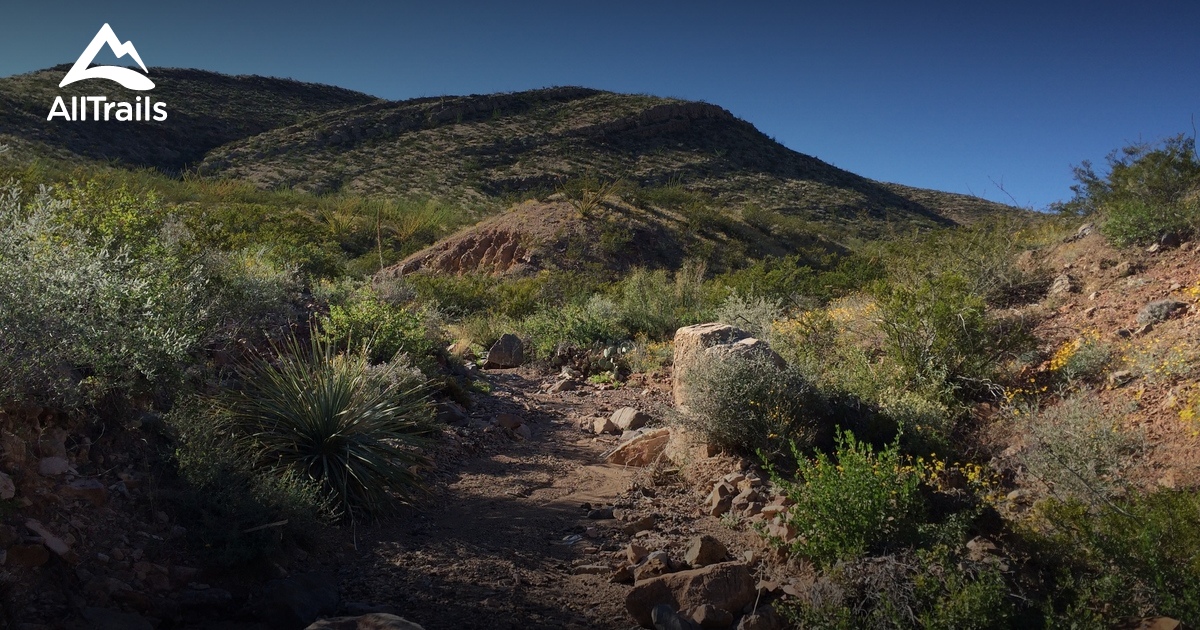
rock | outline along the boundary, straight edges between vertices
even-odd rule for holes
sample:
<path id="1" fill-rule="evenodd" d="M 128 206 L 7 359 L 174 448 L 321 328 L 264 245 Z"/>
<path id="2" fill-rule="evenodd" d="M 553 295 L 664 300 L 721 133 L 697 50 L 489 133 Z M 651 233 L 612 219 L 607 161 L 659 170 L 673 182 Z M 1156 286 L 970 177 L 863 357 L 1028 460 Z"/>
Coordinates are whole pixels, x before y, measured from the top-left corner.
<path id="1" fill-rule="evenodd" d="M 661 428 L 646 432 L 622 444 L 606 457 L 606 462 L 618 465 L 640 467 L 650 465 L 663 455 L 667 443 L 670 438 L 670 430 L 666 428 Z"/>
<path id="2" fill-rule="evenodd" d="M 395 615 L 386 613 L 370 613 L 361 616 L 341 617 L 320 620 L 307 626 L 304 630 L 424 630 L 422 626 Z"/>
<path id="3" fill-rule="evenodd" d="M 526 421 L 522 417 L 514 414 L 506 413 L 500 413 L 493 417 L 493 424 L 506 429 L 515 430 L 524 425 Z"/>
<path id="4" fill-rule="evenodd" d="M 256 607 L 259 618 L 272 627 L 281 630 L 287 630 L 306 627 L 321 617 L 337 613 L 340 599 L 336 578 L 332 575 L 321 573 L 310 573 L 268 582 Z"/>
<path id="5" fill-rule="evenodd" d="M 722 481 L 715 485 L 707 500 L 709 508 L 708 512 L 712 516 L 719 517 L 731 509 L 734 497 L 735 487 L 727 482 Z"/>
<path id="6" fill-rule="evenodd" d="M 688 430 L 681 426 L 677 425 L 670 428 L 671 436 L 663 453 L 674 463 L 683 466 L 688 465 L 695 460 L 713 457 L 720 452 L 720 448 L 716 444 L 706 441 L 704 437 L 697 432 Z"/>
<path id="7" fill-rule="evenodd" d="M 622 564 L 611 574 L 608 581 L 615 584 L 630 584 L 634 583 L 635 579 L 632 566 L 626 564 Z"/>
<path id="8" fill-rule="evenodd" d="M 643 546 L 636 543 L 630 543 L 625 550 L 625 554 L 630 563 L 634 565 L 638 564 L 648 556 L 648 550 Z"/>
<path id="9" fill-rule="evenodd" d="M 766 360 L 781 369 L 786 368 L 786 361 L 771 348 L 767 342 L 754 338 L 746 338 L 733 343 L 715 345 L 706 349 L 704 353 L 706 360 L 716 360 L 721 361 L 735 359 Z"/>
<path id="10" fill-rule="evenodd" d="M 1006 495 L 1006 500 L 1012 503 L 1019 504 L 1027 504 L 1031 502 L 1031 496 L 1028 490 L 1021 489 L 1017 489 L 1010 492 Z"/>
<path id="11" fill-rule="evenodd" d="M 88 607 L 81 610 L 81 615 L 89 623 L 88 627 L 93 630 L 153 630 L 154 625 L 140 615 L 102 608 Z"/>
<path id="12" fill-rule="evenodd" d="M 15 497 L 16 490 L 15 485 L 11 477 L 0 470 L 0 499 L 5 500 L 9 500 Z"/>
<path id="13" fill-rule="evenodd" d="M 677 568 L 674 562 L 670 558 L 668 553 L 660 550 L 649 554 L 645 561 L 634 568 L 633 573 L 636 581 L 638 582 L 673 572 Z"/>
<path id="14" fill-rule="evenodd" d="M 1078 289 L 1074 279 L 1068 273 L 1063 273 L 1053 279 L 1047 292 L 1047 296 L 1052 296 L 1074 292 Z"/>
<path id="15" fill-rule="evenodd" d="M 608 565 L 602 564 L 586 564 L 578 566 L 573 569 L 573 574 L 578 575 L 600 575 L 609 574 L 613 571 Z"/>
<path id="16" fill-rule="evenodd" d="M 532 439 L 532 431 L 528 425 L 521 425 L 514 431 L 517 436 L 524 440 L 528 441 Z"/>
<path id="17" fill-rule="evenodd" d="M 1114 272 L 1118 278 L 1123 278 L 1131 276 L 1136 272 L 1136 267 L 1128 261 L 1124 261 L 1117 264 L 1113 269 Z"/>
<path id="18" fill-rule="evenodd" d="M 685 553 L 684 560 L 693 567 L 700 567 L 719 563 L 725 561 L 729 554 L 727 548 L 717 539 L 709 535 L 702 535 L 694 538 Z"/>
<path id="19" fill-rule="evenodd" d="M 72 563 L 75 559 L 69 545 L 61 538 L 52 533 L 41 523 L 35 519 L 28 519 L 25 523 L 26 528 L 40 536 L 44 545 L 56 554 Z"/>
<path id="20" fill-rule="evenodd" d="M 753 580 L 747 566 L 737 562 L 727 562 L 696 569 L 672 573 L 644 581 L 635 585 L 626 596 L 626 609 L 639 624 L 647 628 L 654 627 L 651 612 L 657 605 L 666 604 L 674 610 L 690 608 L 706 604 L 729 611 L 739 611 L 754 601 L 756 593 Z"/>
<path id="21" fill-rule="evenodd" d="M 11 566 L 28 568 L 37 567 L 42 565 L 49 561 L 50 553 L 44 545 L 38 544 L 19 544 L 11 546 L 7 550 L 6 565 Z"/>
<path id="22" fill-rule="evenodd" d="M 654 515 L 647 515 L 625 525 L 622 530 L 627 534 L 631 536 L 639 532 L 653 529 L 657 520 Z"/>
<path id="23" fill-rule="evenodd" d="M 64 474 L 71 470 L 70 462 L 64 457 L 54 456 L 42 458 L 39 462 L 38 470 L 40 475 L 45 476 L 56 476 Z"/>
<path id="24" fill-rule="evenodd" d="M 618 434 L 622 431 L 612 422 L 611 418 L 601 417 L 595 419 L 593 422 L 593 432 L 597 434 Z"/>
<path id="25" fill-rule="evenodd" d="M 698 626 L 693 622 L 678 613 L 668 605 L 664 604 L 659 604 L 651 610 L 652 627 L 656 630 L 698 630 Z"/>
<path id="26" fill-rule="evenodd" d="M 60 490 L 63 495 L 79 498 L 87 501 L 97 507 L 103 506 L 107 501 L 107 488 L 99 481 L 95 479 L 79 479 L 69 483 Z"/>
<path id="27" fill-rule="evenodd" d="M 18 468 L 23 467 L 27 459 L 26 444 L 22 439 L 14 434 L 7 432 L 3 432 L 0 436 L 0 445 L 3 449 L 5 461 Z"/>
<path id="28" fill-rule="evenodd" d="M 1142 325 L 1159 323 L 1167 320 L 1177 311 L 1187 307 L 1184 302 L 1170 299 L 1164 299 L 1151 302 L 1145 305 L 1139 312 L 1137 316 L 1137 322 Z"/>
<path id="29" fill-rule="evenodd" d="M 1115 387 L 1123 386 L 1132 380 L 1134 376 L 1130 370 L 1121 370 L 1113 372 L 1109 375 L 1108 379 L 1110 386 Z"/>
<path id="30" fill-rule="evenodd" d="M 680 408 L 686 406 L 687 393 L 685 383 L 685 375 L 703 356 L 706 349 L 713 346 L 735 342 L 749 337 L 748 333 L 727 324 L 713 323 L 707 323 L 677 329 L 674 338 L 673 381 L 673 393 L 675 405 Z"/>
<path id="31" fill-rule="evenodd" d="M 752 612 L 744 616 L 737 626 L 737 630 L 782 630 L 784 627 L 784 622 L 771 605 L 763 605 L 758 607 Z"/>
<path id="32" fill-rule="evenodd" d="M 622 431 L 631 431 L 639 429 L 647 424 L 652 419 L 650 415 L 631 407 L 624 407 L 614 412 L 610 419 L 615 426 Z"/>
<path id="33" fill-rule="evenodd" d="M 578 389 L 579 385 L 578 381 L 569 378 L 564 380 L 560 380 L 550 387 L 548 391 L 551 393 L 558 393 L 568 391 L 572 391 Z"/>
<path id="34" fill-rule="evenodd" d="M 446 424 L 457 426 L 464 426 L 469 423 L 470 418 L 465 409 L 460 405 L 451 401 L 443 401 L 437 404 L 437 420 Z"/>
<path id="35" fill-rule="evenodd" d="M 689 618 L 701 628 L 705 630 L 724 630 L 729 628 L 733 623 L 734 617 L 732 612 L 718 608 L 710 604 L 702 604 L 702 605 L 692 608 L 685 612 L 684 616 Z"/>
<path id="36" fill-rule="evenodd" d="M 607 520 L 615 518 L 612 507 L 602 507 L 589 510 L 586 518 L 593 520 Z"/>
<path id="37" fill-rule="evenodd" d="M 519 338 L 512 334 L 505 334 L 489 349 L 484 369 L 490 369 L 519 367 L 524 361 L 523 344 Z"/>

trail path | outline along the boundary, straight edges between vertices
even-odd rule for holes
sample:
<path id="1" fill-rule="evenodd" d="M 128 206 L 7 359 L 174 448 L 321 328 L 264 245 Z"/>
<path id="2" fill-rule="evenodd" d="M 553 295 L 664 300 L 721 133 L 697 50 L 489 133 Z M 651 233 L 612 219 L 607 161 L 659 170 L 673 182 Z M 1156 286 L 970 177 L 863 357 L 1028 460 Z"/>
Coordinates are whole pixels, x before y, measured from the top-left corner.
<path id="1" fill-rule="evenodd" d="M 609 574 L 575 576 L 573 564 L 611 563 L 612 555 L 630 541 L 617 520 L 589 520 L 584 504 L 622 507 L 660 514 L 660 526 L 643 539 L 656 546 L 670 544 L 654 537 L 685 536 L 696 529 L 690 514 L 687 519 L 664 517 L 664 501 L 695 505 L 683 483 L 667 489 L 628 492 L 646 472 L 603 464 L 602 453 L 616 438 L 599 438 L 580 429 L 578 419 L 607 414 L 626 405 L 653 411 L 669 403 L 669 393 L 662 383 L 603 391 L 587 386 L 582 392 L 540 393 L 548 381 L 522 369 L 487 374 L 493 390 L 470 412 L 474 420 L 486 421 L 499 412 L 523 415 L 532 431 L 532 440 L 522 440 L 500 429 L 464 429 L 458 432 L 467 449 L 475 436 L 482 443 L 474 453 L 461 451 L 438 464 L 441 474 L 426 502 L 395 519 L 358 532 L 357 551 L 347 549 L 339 560 L 343 600 L 392 606 L 429 630 L 460 628 L 630 628 L 636 625 L 624 610 L 625 585 L 609 584 Z"/>

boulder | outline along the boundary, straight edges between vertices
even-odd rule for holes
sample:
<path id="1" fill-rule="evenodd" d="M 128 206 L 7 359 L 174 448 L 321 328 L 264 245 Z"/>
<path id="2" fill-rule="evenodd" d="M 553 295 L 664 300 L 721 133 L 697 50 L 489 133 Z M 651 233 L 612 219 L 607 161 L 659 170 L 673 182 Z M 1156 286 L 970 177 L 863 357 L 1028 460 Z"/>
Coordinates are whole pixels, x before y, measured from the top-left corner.
<path id="1" fill-rule="evenodd" d="M 56 456 L 42 458 L 39 462 L 38 469 L 39 474 L 43 476 L 56 476 L 64 474 L 71 470 L 70 462 L 64 457 Z"/>
<path id="2" fill-rule="evenodd" d="M 1144 326 L 1166 321 L 1177 311 L 1186 308 L 1187 305 L 1183 302 L 1170 299 L 1164 299 L 1151 302 L 1147 304 L 1141 309 L 1137 315 L 1137 323 Z"/>
<path id="3" fill-rule="evenodd" d="M 764 359 L 781 369 L 786 368 L 786 361 L 772 349 L 767 342 L 754 338 L 746 338 L 733 343 L 716 345 L 706 349 L 704 354 L 707 359 L 722 361 L 732 359 Z"/>
<path id="4" fill-rule="evenodd" d="M 64 486 L 60 491 L 64 495 L 85 500 L 97 507 L 103 506 L 107 500 L 107 488 L 99 481 L 95 479 L 79 479 L 71 482 Z"/>
<path id="5" fill-rule="evenodd" d="M 1079 289 L 1074 279 L 1069 274 L 1063 273 L 1053 279 L 1047 293 L 1048 296 L 1052 296 L 1074 292 Z"/>
<path id="6" fill-rule="evenodd" d="M 624 407 L 614 412 L 610 419 L 615 426 L 622 431 L 631 431 L 639 429 L 646 425 L 653 418 L 648 414 L 632 407 Z"/>
<path id="7" fill-rule="evenodd" d="M 320 620 L 307 626 L 305 630 L 424 630 L 422 626 L 395 615 L 384 613 L 371 613 L 359 616 L 341 617 Z"/>
<path id="8" fill-rule="evenodd" d="M 677 567 L 666 552 L 660 550 L 649 554 L 645 561 L 635 567 L 633 573 L 636 581 L 639 582 L 670 573 L 674 571 Z"/>
<path id="9" fill-rule="evenodd" d="M 700 567 L 719 563 L 725 561 L 729 554 L 727 548 L 717 539 L 709 535 L 702 535 L 694 538 L 688 548 L 684 556 L 684 560 L 693 567 Z"/>
<path id="10" fill-rule="evenodd" d="M 733 624 L 734 616 L 730 611 L 716 607 L 710 604 L 702 604 L 685 612 L 684 616 L 688 617 L 698 625 L 703 630 L 726 630 Z"/>
<path id="11" fill-rule="evenodd" d="M 609 463 L 626 466 L 643 467 L 649 465 L 658 459 L 663 453 L 670 436 L 670 429 L 661 428 L 652 431 L 648 431 L 618 446 L 605 460 Z"/>
<path id="12" fill-rule="evenodd" d="M 11 477 L 0 470 L 0 499 L 5 500 L 13 499 L 15 495 L 16 491 L 15 485 Z"/>
<path id="13" fill-rule="evenodd" d="M 490 369 L 498 369 L 518 367 L 524 363 L 523 345 L 520 339 L 512 334 L 503 334 L 489 350 L 484 367 Z"/>
<path id="14" fill-rule="evenodd" d="M 726 562 L 707 566 L 703 568 L 677 572 L 650 579 L 635 585 L 626 596 L 626 609 L 642 627 L 654 628 L 651 613 L 657 605 L 665 604 L 673 610 L 687 609 L 707 604 L 729 612 L 740 611 L 755 600 L 755 583 L 746 564 L 735 562 Z"/>
<path id="15" fill-rule="evenodd" d="M 499 413 L 494 416 L 493 421 L 494 424 L 505 429 L 516 430 L 525 424 L 525 420 L 520 416 L 509 413 Z"/>
<path id="16" fill-rule="evenodd" d="M 715 323 L 709 323 L 679 328 L 674 337 L 673 382 L 673 391 L 675 406 L 680 407 L 686 406 L 687 393 L 684 385 L 685 375 L 698 361 L 702 360 L 705 350 L 713 346 L 735 342 L 750 337 L 748 333 L 727 324 Z"/>
<path id="17" fill-rule="evenodd" d="M 656 630 L 697 630 L 698 626 L 690 620 L 681 615 L 668 605 L 664 604 L 659 604 L 651 610 L 652 627 Z"/>
<path id="18" fill-rule="evenodd" d="M 611 418 L 599 417 L 594 420 L 592 426 L 594 434 L 617 434 L 621 432 L 619 428 L 613 423 Z"/>
<path id="19" fill-rule="evenodd" d="M 336 613 L 341 602 L 336 578 L 332 575 L 323 573 L 310 573 L 272 581 L 266 584 L 260 599 L 255 607 L 258 617 L 268 625 L 278 630 L 293 630 L 307 627 L 321 617 Z"/>
<path id="20" fill-rule="evenodd" d="M 752 612 L 744 616 L 737 626 L 737 630 L 781 630 L 785 627 L 782 619 L 771 605 L 763 605 L 758 607 Z"/>

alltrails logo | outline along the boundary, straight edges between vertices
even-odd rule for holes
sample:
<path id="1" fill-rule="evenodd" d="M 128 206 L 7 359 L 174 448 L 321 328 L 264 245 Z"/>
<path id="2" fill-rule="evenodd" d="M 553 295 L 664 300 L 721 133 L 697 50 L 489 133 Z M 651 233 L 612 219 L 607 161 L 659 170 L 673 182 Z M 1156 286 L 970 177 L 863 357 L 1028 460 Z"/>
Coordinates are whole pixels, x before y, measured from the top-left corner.
<path id="1" fill-rule="evenodd" d="M 60 83 L 60 89 L 75 82 L 92 79 L 106 79 L 118 83 L 129 90 L 144 91 L 152 90 L 156 86 L 148 77 L 132 69 L 116 66 L 102 66 L 90 67 L 95 57 L 106 44 L 119 59 L 128 54 L 147 75 L 148 70 L 131 41 L 121 43 L 110 25 L 105 23 Z M 137 96 L 134 103 L 114 101 L 110 103 L 105 96 L 71 97 L 69 108 L 63 96 L 56 97 L 46 121 L 60 117 L 70 121 L 84 121 L 89 120 L 144 121 L 165 121 L 168 115 L 165 102 L 152 103 L 151 96 Z"/>

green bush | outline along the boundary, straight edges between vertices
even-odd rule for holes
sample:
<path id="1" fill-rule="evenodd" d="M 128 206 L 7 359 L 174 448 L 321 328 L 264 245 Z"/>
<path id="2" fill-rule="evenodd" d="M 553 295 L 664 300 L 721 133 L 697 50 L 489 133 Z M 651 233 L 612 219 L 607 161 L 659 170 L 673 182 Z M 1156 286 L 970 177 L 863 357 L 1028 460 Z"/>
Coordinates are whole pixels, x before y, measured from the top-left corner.
<path id="1" fill-rule="evenodd" d="M 521 333 L 532 340 L 535 358 L 545 358 L 551 356 L 561 348 L 586 348 L 598 342 L 605 343 L 622 339 L 625 331 L 619 324 L 615 305 L 609 300 L 596 294 L 584 306 L 572 303 L 556 308 L 548 307 L 536 312 L 519 322 L 518 327 Z"/>
<path id="2" fill-rule="evenodd" d="M 404 353 L 418 362 L 426 361 L 438 351 L 440 345 L 435 338 L 435 332 L 429 330 L 424 316 L 405 307 L 390 304 L 380 301 L 372 290 L 364 290 L 354 294 L 346 304 L 331 304 L 328 315 L 321 320 L 321 336 L 342 350 L 354 349 L 366 345 L 370 362 L 377 364 L 389 361 L 399 353 Z"/>
<path id="3" fill-rule="evenodd" d="M 1156 242 L 1162 237 L 1168 234 L 1186 235 L 1192 232 L 1200 219 L 1200 204 L 1181 201 L 1165 203 L 1148 201 L 1142 199 L 1133 198 L 1129 199 L 1114 199 L 1106 205 L 1106 216 L 1102 230 L 1117 246 L 1144 245 Z"/>
<path id="4" fill-rule="evenodd" d="M 1029 475 L 1046 485 L 1050 492 L 1061 499 L 1070 498 L 1091 503 L 1105 502 L 1124 491 L 1126 482 L 1123 474 L 1139 451 L 1137 436 L 1124 430 L 1120 416 L 1104 406 L 1093 392 L 1085 390 L 1065 398 L 1052 406 L 1018 415 L 1018 428 L 1030 438 L 1021 458 Z"/>
<path id="5" fill-rule="evenodd" d="M 1053 528 L 1046 541 L 1048 549 L 1066 558 L 1068 578 L 1063 580 L 1061 598 L 1067 602 L 1051 615 L 1056 618 L 1052 624 L 1070 622 L 1088 617 L 1105 624 L 1121 618 L 1135 618 L 1161 615 L 1179 619 L 1190 625 L 1200 620 L 1200 529 L 1195 526 L 1200 509 L 1200 495 L 1193 491 L 1160 490 L 1152 493 L 1136 493 L 1129 497 L 1102 504 L 1097 510 L 1080 501 L 1050 502 L 1042 506 L 1041 512 Z"/>
<path id="6" fill-rule="evenodd" d="M 933 549 L 879 557 L 855 559 L 840 565 L 824 576 L 798 598 L 783 606 L 784 617 L 800 628 L 851 630 L 866 628 L 895 629 L 999 629 L 1015 627 L 1015 608 L 1009 598 L 1009 588 L 999 568 L 992 564 L 971 561 L 941 547 Z"/>
<path id="7" fill-rule="evenodd" d="M 797 444 L 804 448 L 812 446 L 827 428 L 827 412 L 824 402 L 814 388 L 792 367 L 781 368 L 765 358 L 734 356 L 700 363 L 687 371 L 684 376 L 689 393 L 688 410 L 682 421 L 709 441 L 729 450 L 747 453 L 760 452 L 771 458 L 786 451 L 789 444 Z"/>
<path id="8" fill-rule="evenodd" d="M 978 391 L 987 385 L 998 362 L 1016 337 L 1006 334 L 999 334 L 989 317 L 983 298 L 971 292 L 968 281 L 960 276 L 951 274 L 920 279 L 911 284 L 893 284 L 879 285 L 876 290 L 879 311 L 878 322 L 885 336 L 884 349 L 906 373 L 906 377 L 927 391 L 952 393 L 962 390 L 969 392 Z"/>
<path id="9" fill-rule="evenodd" d="M 788 481 L 774 474 L 774 480 L 795 504 L 788 511 L 787 522 L 798 534 L 789 547 L 792 553 L 811 560 L 820 567 L 829 567 L 838 561 L 855 558 L 865 553 L 905 546 L 914 541 L 923 515 L 923 501 L 920 491 L 922 475 L 919 467 L 904 461 L 897 442 L 877 453 L 847 430 L 837 436 L 834 458 L 818 451 L 814 459 L 807 458 L 798 449 L 794 451 L 798 468 L 796 481 Z"/>
<path id="10" fill-rule="evenodd" d="M 237 449 L 228 448 L 230 440 L 236 438 L 219 423 L 213 423 L 213 411 L 195 399 L 181 401 L 165 419 L 175 438 L 174 460 L 182 487 L 166 496 L 181 523 L 187 524 L 187 540 L 197 553 L 213 564 L 228 567 L 245 565 L 270 556 L 287 544 L 307 542 L 315 538 L 322 526 L 330 522 L 333 511 L 318 485 L 294 473 L 283 471 L 267 475 L 255 470 Z"/>
<path id="11" fill-rule="evenodd" d="M 210 320 L 210 297 L 203 268 L 178 252 L 157 244 L 154 257 L 138 257 L 150 241 L 141 244 L 142 250 L 132 250 L 129 237 L 124 245 L 64 223 L 67 212 L 85 214 L 85 210 L 54 199 L 46 189 L 27 203 L 19 188 L 0 189 L 0 326 L 0 398 L 32 398 L 54 405 L 73 407 L 95 404 L 111 393 L 130 397 L 152 385 L 171 383 L 203 337 Z"/>
<path id="12" fill-rule="evenodd" d="M 715 311 L 716 321 L 737 327 L 760 339 L 769 340 L 773 322 L 781 318 L 783 314 L 783 310 L 777 301 L 764 297 L 745 298 L 734 291 Z"/>
<path id="13" fill-rule="evenodd" d="M 679 327 L 697 323 L 707 317 L 707 303 L 703 281 L 705 270 L 704 266 L 693 262 L 685 265 L 672 276 L 664 270 L 635 269 L 618 284 L 616 299 L 621 325 L 630 336 L 643 332 L 652 338 L 662 338 L 673 335 Z"/>
<path id="14" fill-rule="evenodd" d="M 427 398 L 429 383 L 419 372 L 402 365 L 372 366 L 365 353 L 336 354 L 333 346 L 314 337 L 309 348 L 302 349 L 294 339 L 280 348 L 277 360 L 259 359 L 243 370 L 244 388 L 222 398 L 220 421 L 227 427 L 232 447 L 264 475 L 296 474 L 316 482 L 348 518 L 382 513 L 388 506 L 390 496 L 408 497 L 419 485 L 419 479 L 410 468 L 426 462 L 420 450 L 431 413 Z"/>

